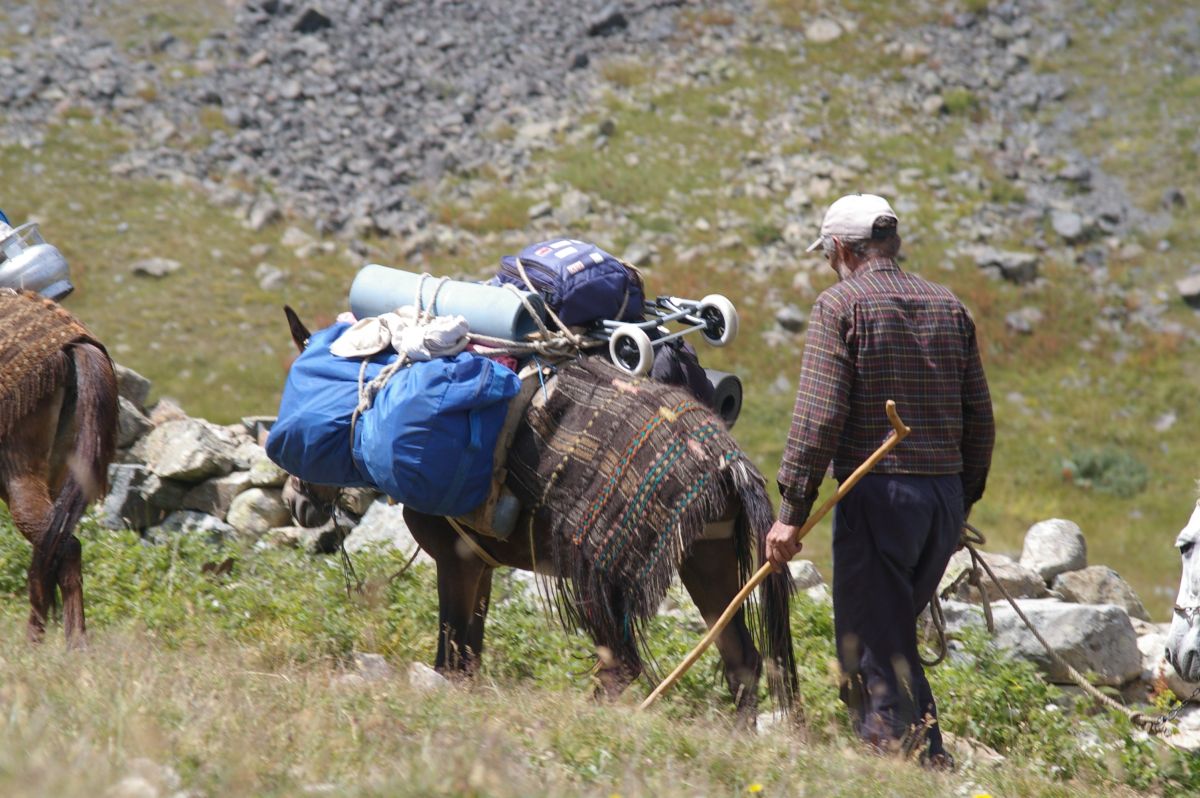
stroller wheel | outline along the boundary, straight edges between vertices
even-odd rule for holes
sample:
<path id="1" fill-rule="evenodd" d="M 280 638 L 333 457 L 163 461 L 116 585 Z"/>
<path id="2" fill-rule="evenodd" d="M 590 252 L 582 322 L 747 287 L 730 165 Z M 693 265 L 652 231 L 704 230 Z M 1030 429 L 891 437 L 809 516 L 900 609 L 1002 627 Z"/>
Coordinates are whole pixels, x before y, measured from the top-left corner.
<path id="1" fill-rule="evenodd" d="M 732 302 L 723 295 L 714 294 L 703 297 L 699 305 L 698 314 L 705 324 L 702 334 L 704 338 L 709 344 L 720 347 L 731 343 L 737 336 L 739 324 L 737 312 Z"/>
<path id="2" fill-rule="evenodd" d="M 609 344 L 610 358 L 615 365 L 634 376 L 644 376 L 650 373 L 654 359 L 653 346 L 647 333 L 634 325 L 621 325 L 612 332 Z"/>

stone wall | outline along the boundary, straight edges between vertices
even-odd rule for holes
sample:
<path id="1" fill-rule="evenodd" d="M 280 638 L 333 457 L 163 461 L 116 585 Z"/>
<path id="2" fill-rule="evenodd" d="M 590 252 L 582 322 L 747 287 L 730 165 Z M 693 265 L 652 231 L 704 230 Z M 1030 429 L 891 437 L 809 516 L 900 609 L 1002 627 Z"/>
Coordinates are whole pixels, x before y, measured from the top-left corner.
<path id="1" fill-rule="evenodd" d="M 295 526 L 283 502 L 282 491 L 287 475 L 267 457 L 264 447 L 273 416 L 248 416 L 238 423 L 224 426 L 188 416 L 175 403 L 166 398 L 147 408 L 150 382 L 130 369 L 118 366 L 120 401 L 118 458 L 110 468 L 110 490 L 100 507 L 100 523 L 110 529 L 131 528 L 152 541 L 162 541 L 179 534 L 202 534 L 213 540 L 235 540 L 260 546 L 287 545 L 303 547 L 315 553 L 334 551 L 344 535 L 348 552 L 373 543 L 385 542 L 412 551 L 416 545 L 407 532 L 398 506 L 390 506 L 375 491 L 357 490 L 344 505 L 341 521 L 354 523 L 349 529 L 331 524 L 311 529 Z"/>

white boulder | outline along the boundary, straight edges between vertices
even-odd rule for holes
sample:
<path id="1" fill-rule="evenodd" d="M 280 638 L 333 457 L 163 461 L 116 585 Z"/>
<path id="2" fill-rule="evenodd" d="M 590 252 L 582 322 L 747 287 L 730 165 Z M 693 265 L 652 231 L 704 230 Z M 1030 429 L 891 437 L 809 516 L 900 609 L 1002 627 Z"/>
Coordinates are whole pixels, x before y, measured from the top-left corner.
<path id="1" fill-rule="evenodd" d="M 797 590 L 805 590 L 826 584 L 815 564 L 808 560 L 794 560 L 788 563 L 788 568 L 794 581 Z"/>
<path id="2" fill-rule="evenodd" d="M 385 498 L 371 503 L 359 523 L 349 534 L 343 543 L 347 552 L 353 553 L 372 546 L 391 546 L 410 554 L 418 547 L 404 520 L 402 513 L 403 507 L 398 504 L 389 504 Z M 417 557 L 417 562 L 433 563 L 432 558 L 422 551 Z"/>
<path id="3" fill-rule="evenodd" d="M 844 30 L 837 22 L 829 19 L 817 19 L 809 24 L 805 29 L 805 37 L 810 43 L 823 44 L 834 41 L 842 36 Z"/>
<path id="4" fill-rule="evenodd" d="M 1114 605 L 1082 605 L 1065 603 L 1054 599 L 1022 599 L 1016 603 L 1058 656 L 1081 673 L 1093 675 L 1094 681 L 1102 685 L 1119 686 L 1139 677 L 1142 672 L 1142 657 L 1130 619 L 1123 609 Z M 992 607 L 996 630 L 996 644 L 1011 651 L 1014 656 L 1033 662 L 1055 683 L 1069 683 L 1071 679 L 1064 667 L 1054 661 L 1009 605 L 1005 603 Z"/>
<path id="5" fill-rule="evenodd" d="M 1033 525 L 1026 534 L 1020 564 L 1039 574 L 1048 586 L 1061 573 L 1083 569 L 1087 566 L 1086 542 L 1078 525 L 1068 520 L 1060 519 L 1050 519 Z"/>
<path id="6" fill-rule="evenodd" d="M 410 686 L 420 692 L 427 692 L 444 690 L 450 687 L 451 683 L 444 677 L 429 666 L 418 662 L 412 662 L 409 667 L 407 675 Z"/>
<path id="7" fill-rule="evenodd" d="M 234 497 L 225 519 L 239 534 L 255 538 L 260 537 L 272 528 L 287 526 L 291 521 L 291 515 L 281 499 L 281 491 L 277 489 L 250 488 Z"/>
<path id="8" fill-rule="evenodd" d="M 1046 585 L 1039 574 L 1022 565 L 1011 557 L 999 553 L 980 552 L 981 557 L 994 574 L 997 582 L 992 580 L 985 569 L 981 568 L 981 582 L 991 602 L 1004 601 L 996 582 L 1014 598 L 1038 598 L 1047 595 Z M 949 597 L 978 604 L 982 599 L 979 589 L 966 581 L 973 562 L 968 551 L 955 552 L 949 563 L 938 589 L 939 595 L 947 596 L 946 591 L 954 588 Z"/>
<path id="9" fill-rule="evenodd" d="M 1052 588 L 1067 601 L 1084 604 L 1114 604 L 1123 608 L 1131 617 L 1146 621 L 1150 621 L 1150 616 L 1139 598 L 1130 586 L 1112 569 L 1106 566 L 1090 566 L 1083 569 L 1060 574 L 1054 580 Z"/>
<path id="10" fill-rule="evenodd" d="M 224 428 L 200 419 L 184 418 L 163 423 L 140 439 L 134 449 L 134 458 L 143 462 L 159 477 L 187 482 L 199 482 L 211 477 L 228 474 L 234 467 L 236 450 L 239 442 L 233 434 Z"/>

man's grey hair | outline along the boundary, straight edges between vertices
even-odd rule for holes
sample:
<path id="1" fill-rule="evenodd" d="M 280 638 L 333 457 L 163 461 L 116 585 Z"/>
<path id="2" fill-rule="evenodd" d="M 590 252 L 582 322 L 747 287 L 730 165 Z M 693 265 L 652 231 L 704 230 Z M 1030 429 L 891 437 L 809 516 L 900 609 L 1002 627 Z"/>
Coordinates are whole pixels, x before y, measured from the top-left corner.
<path id="1" fill-rule="evenodd" d="M 843 245 L 859 258 L 865 257 L 867 253 L 872 247 L 873 242 L 869 239 L 851 239 L 842 237 L 840 239 Z M 826 237 L 822 239 L 822 249 L 827 259 L 832 259 L 836 250 L 834 242 L 832 237 Z"/>
<path id="2" fill-rule="evenodd" d="M 900 239 L 897 232 L 896 220 L 889 217 L 881 217 L 874 225 L 871 237 L 854 239 L 840 238 L 843 245 L 858 258 L 863 258 L 870 254 L 877 254 L 887 257 L 895 257 L 898 252 L 900 244 Z M 822 249 L 827 259 L 832 259 L 835 252 L 835 247 L 832 237 L 827 236 L 822 239 Z"/>

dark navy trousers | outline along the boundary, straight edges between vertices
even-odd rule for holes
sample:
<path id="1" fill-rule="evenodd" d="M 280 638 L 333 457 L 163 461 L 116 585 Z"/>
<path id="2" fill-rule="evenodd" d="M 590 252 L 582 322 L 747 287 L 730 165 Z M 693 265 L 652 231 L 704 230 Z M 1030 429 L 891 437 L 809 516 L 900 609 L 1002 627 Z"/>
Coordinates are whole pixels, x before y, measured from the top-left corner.
<path id="1" fill-rule="evenodd" d="M 868 474 L 837 504 L 833 525 L 833 602 L 837 651 L 843 672 L 842 699 L 848 705 L 856 733 L 865 740 L 884 749 L 917 742 L 908 736 L 914 725 L 936 720 L 936 705 L 919 658 L 915 620 L 929 602 L 958 543 L 965 519 L 960 475 L 935 476 Z M 942 753 L 941 733 L 934 722 L 928 730 L 928 754 Z"/>

